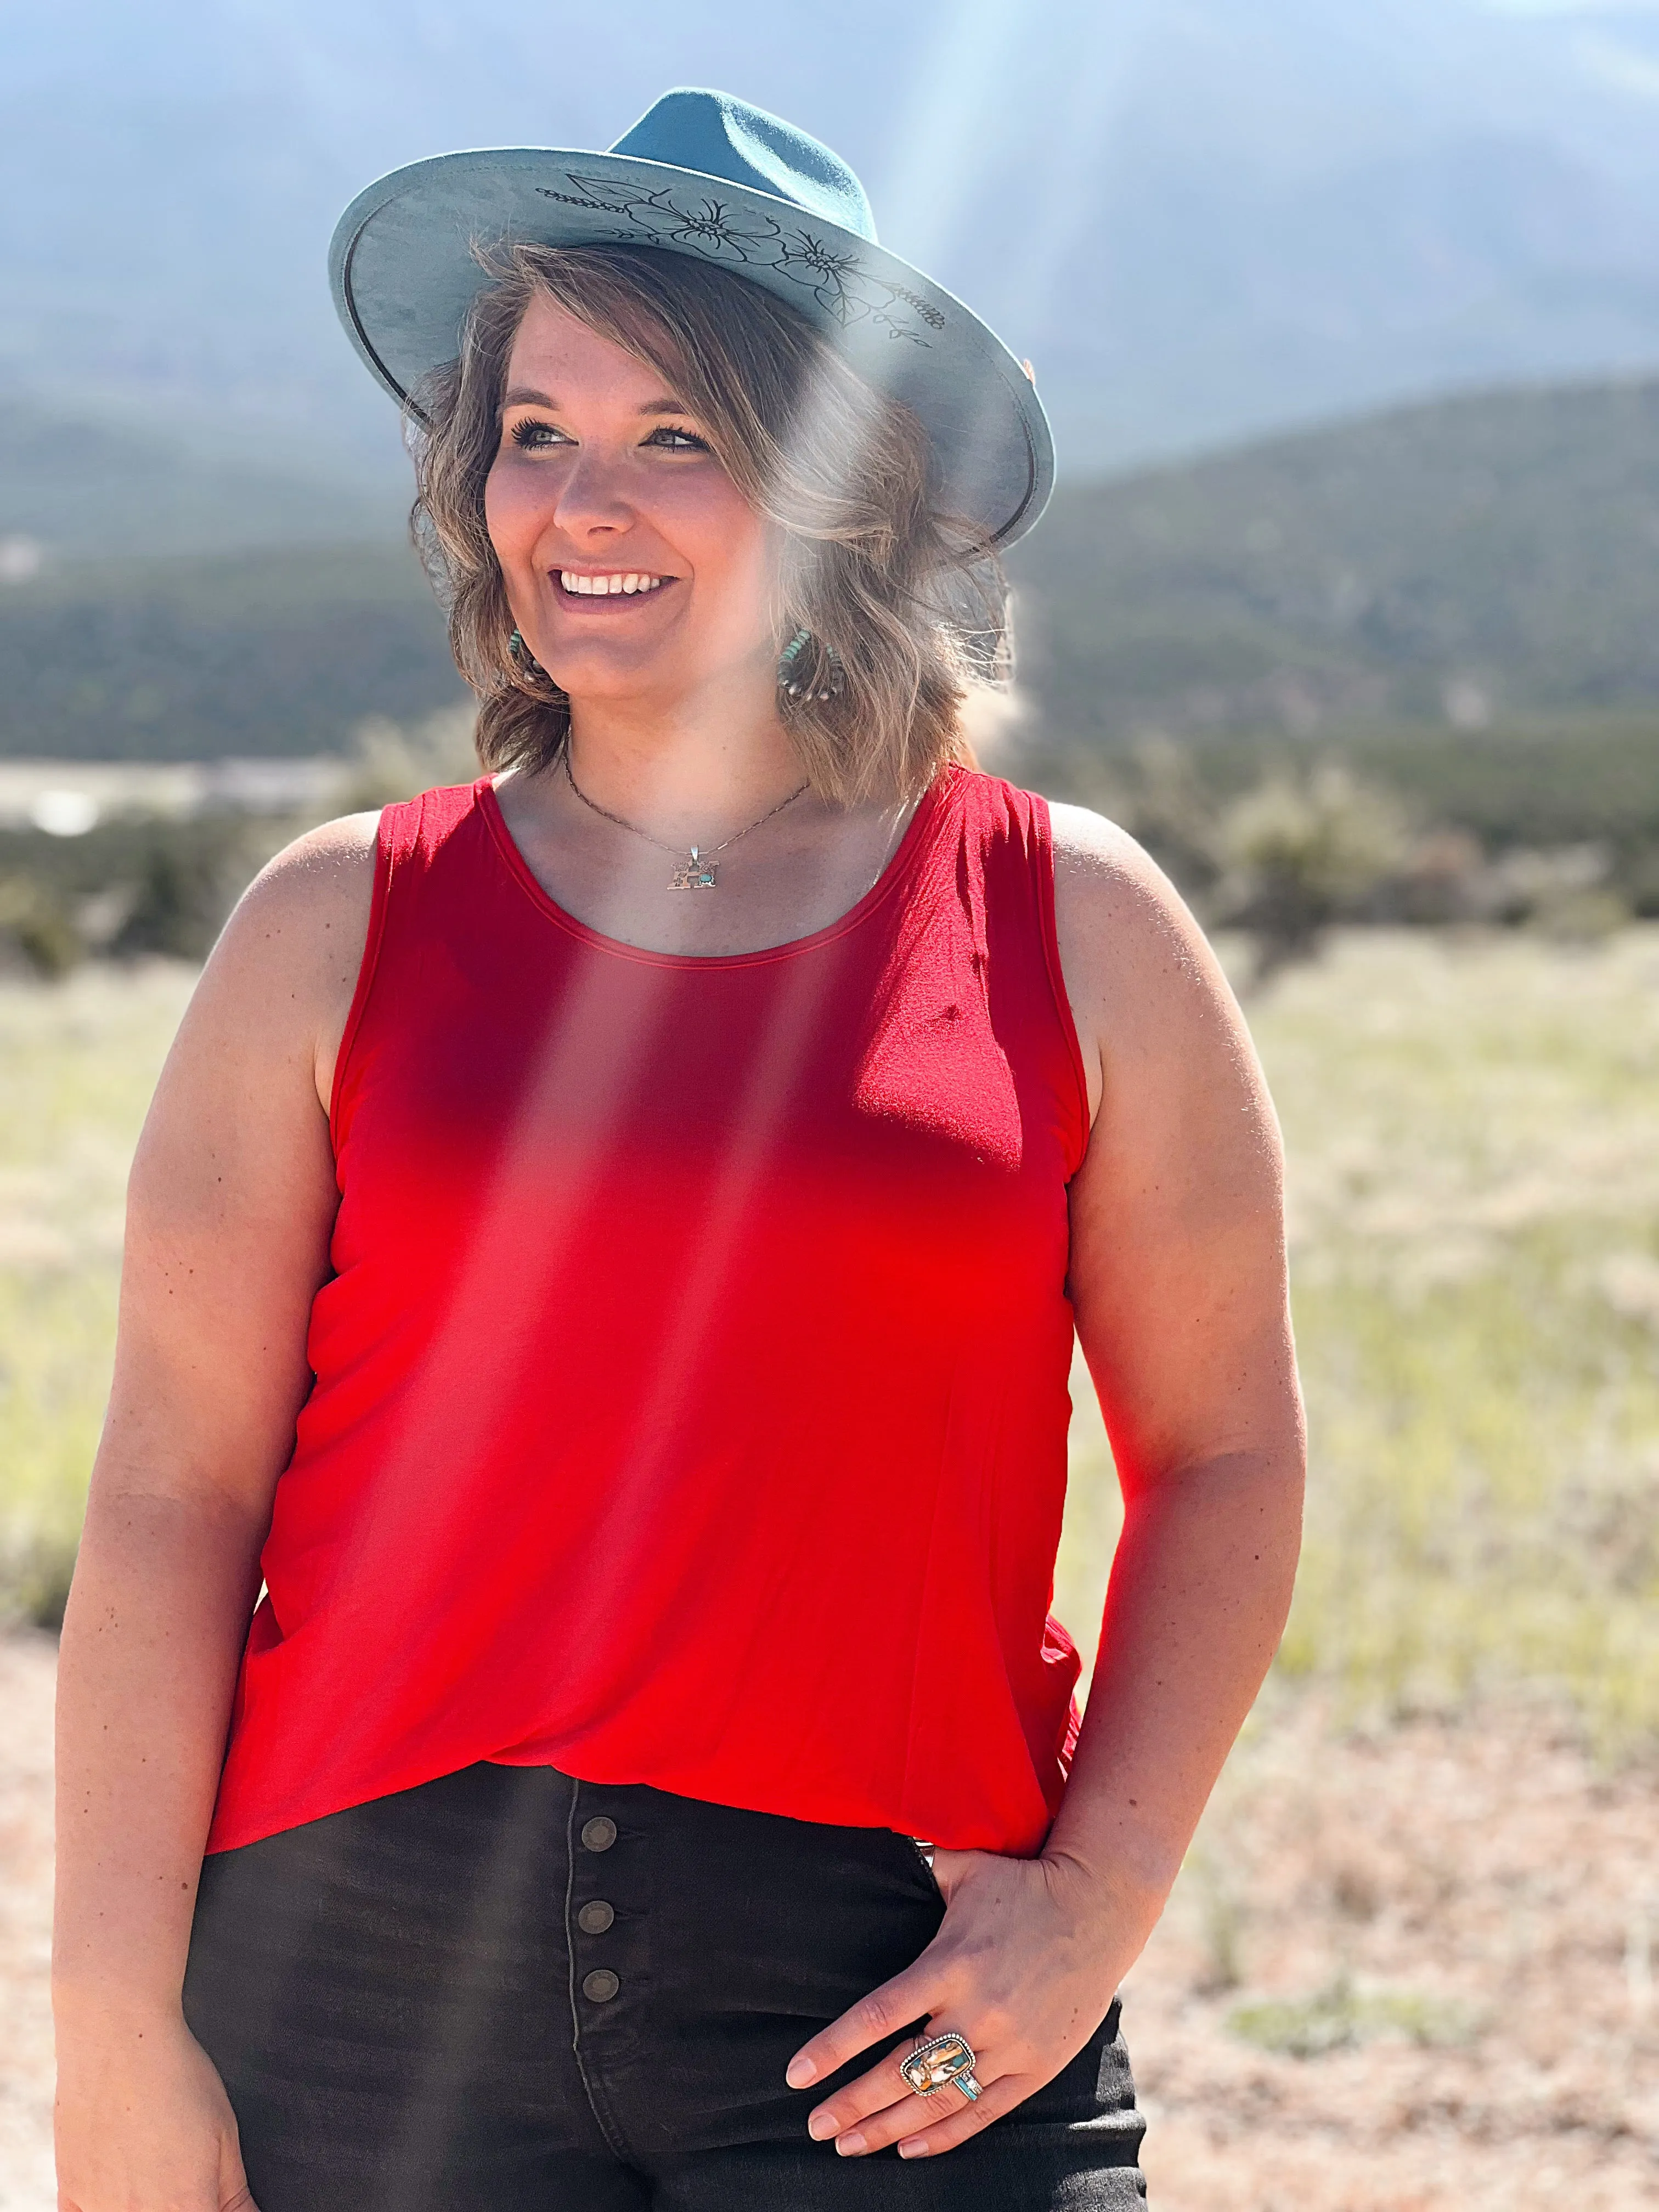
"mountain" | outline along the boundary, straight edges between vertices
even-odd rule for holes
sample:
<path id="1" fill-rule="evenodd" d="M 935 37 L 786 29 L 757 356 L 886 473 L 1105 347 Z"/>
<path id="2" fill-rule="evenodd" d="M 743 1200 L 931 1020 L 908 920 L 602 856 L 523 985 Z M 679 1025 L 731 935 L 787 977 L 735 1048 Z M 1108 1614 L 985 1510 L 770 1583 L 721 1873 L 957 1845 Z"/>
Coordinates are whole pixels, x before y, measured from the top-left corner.
<path id="1" fill-rule="evenodd" d="M 398 501 L 391 492 L 261 464 L 247 453 L 204 453 L 179 436 L 160 434 L 108 408 L 63 416 L 15 398 L 0 398 L 0 541 L 9 541 L 6 568 L 19 576 L 65 558 L 160 556 L 394 536 L 398 526 Z"/>
<path id="2" fill-rule="evenodd" d="M 1334 757 L 1401 795 L 1417 818 L 1459 827 L 1497 848 L 1590 842 L 1607 848 L 1643 911 L 1659 911 L 1659 381 L 1460 397 L 1096 486 L 1062 487 L 1041 529 L 1012 556 L 1024 720 L 1011 771 L 1041 788 L 1132 813 L 1156 842 L 1161 817 L 1180 823 L 1195 793 L 1237 793 L 1267 773 Z"/>
<path id="3" fill-rule="evenodd" d="M 1302 737 L 1395 722 L 1476 729 L 1536 715 L 1659 709 L 1659 381 L 1461 397 L 1097 485 L 1062 487 L 1042 526 L 1009 562 L 1020 599 L 1021 670 L 1048 729 L 1081 744 L 1121 750 L 1156 732 L 1184 738 L 1274 732 Z"/>
<path id="4" fill-rule="evenodd" d="M 848 155 L 869 182 L 887 241 L 973 301 L 1038 368 L 1072 475 L 1448 389 L 1659 365 L 1659 8 L 1653 0 L 924 0 L 901 10 L 881 0 L 651 0 L 604 12 L 556 0 L 472 0 L 465 9 L 374 1 L 85 0 L 75 9 L 0 6 L 0 385 L 71 414 L 87 401 L 168 420 L 198 447 L 262 462 L 386 481 L 397 472 L 395 424 L 335 329 L 322 275 L 326 240 L 339 209 L 374 173 L 455 144 L 608 143 L 670 82 L 718 82 L 803 122 Z"/>
<path id="5" fill-rule="evenodd" d="M 228 756 L 304 755 L 345 749 L 356 724 L 373 714 L 413 720 L 462 699 L 439 612 L 413 554 L 393 542 L 70 567 L 0 591 L 0 757 L 55 757 L 96 760 L 196 761 Z"/>

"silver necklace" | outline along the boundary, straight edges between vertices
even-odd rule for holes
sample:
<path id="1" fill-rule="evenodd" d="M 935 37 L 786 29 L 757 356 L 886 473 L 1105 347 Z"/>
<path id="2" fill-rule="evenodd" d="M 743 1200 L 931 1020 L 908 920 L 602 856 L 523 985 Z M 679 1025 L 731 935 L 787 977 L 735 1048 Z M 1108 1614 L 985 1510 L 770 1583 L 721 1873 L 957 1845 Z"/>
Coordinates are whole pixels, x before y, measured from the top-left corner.
<path id="1" fill-rule="evenodd" d="M 689 857 L 681 858 L 683 848 L 664 843 L 633 823 L 595 802 L 583 792 L 574 779 L 568 745 L 561 756 L 566 778 L 574 796 L 590 811 L 675 858 L 678 864 L 666 888 L 675 890 L 713 890 L 718 887 L 717 855 L 794 803 L 810 788 L 810 778 L 781 801 L 713 848 L 689 847 Z"/>

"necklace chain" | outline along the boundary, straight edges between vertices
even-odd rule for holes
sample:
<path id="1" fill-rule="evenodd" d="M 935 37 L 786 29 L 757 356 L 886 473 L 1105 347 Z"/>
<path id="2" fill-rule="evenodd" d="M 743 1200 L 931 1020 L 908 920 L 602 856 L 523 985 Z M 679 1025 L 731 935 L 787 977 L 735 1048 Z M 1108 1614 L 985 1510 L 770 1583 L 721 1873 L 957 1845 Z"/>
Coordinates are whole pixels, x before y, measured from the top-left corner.
<path id="1" fill-rule="evenodd" d="M 714 888 L 713 856 L 719 854 L 792 805 L 811 787 L 809 778 L 784 799 L 713 848 L 672 846 L 589 797 L 578 785 L 572 771 L 568 744 L 560 756 L 566 777 L 574 795 L 590 811 L 679 860 L 688 853 L 694 870 L 700 863 L 708 879 L 704 887 Z"/>

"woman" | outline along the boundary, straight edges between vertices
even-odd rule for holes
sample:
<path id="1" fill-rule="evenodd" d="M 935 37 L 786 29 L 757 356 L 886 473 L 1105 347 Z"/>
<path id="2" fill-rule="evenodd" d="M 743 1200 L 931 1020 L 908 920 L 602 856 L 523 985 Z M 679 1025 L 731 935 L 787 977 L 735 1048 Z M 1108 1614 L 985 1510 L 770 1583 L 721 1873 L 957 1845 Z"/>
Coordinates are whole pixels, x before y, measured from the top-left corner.
<path id="1" fill-rule="evenodd" d="M 302 837 L 249 890 L 210 963 L 166 1069 L 134 1169 L 118 1370 L 63 1646 L 58 1997 L 62 2202 L 76 2212 L 554 2208 L 1115 2206 L 1139 2200 L 1139 2133 L 1113 1991 L 1145 1942 L 1282 1627 L 1298 1532 L 1301 1434 L 1284 1294 L 1276 1131 L 1241 1021 L 1194 922 L 1128 838 L 972 770 L 961 718 L 1002 651 L 991 552 L 1036 519 L 1050 475 L 1046 426 L 1026 378 L 958 303 L 877 248 L 858 184 L 827 150 L 737 101 L 676 93 L 608 155 L 457 155 L 383 181 L 342 223 L 336 290 L 360 350 L 416 410 L 420 523 L 480 711 L 481 781 Z M 1103 1403 L 1127 1504 L 1092 1697 L 1077 1735 L 1071 1643 L 1046 1616 L 1060 1518 L 1073 1319 Z"/>

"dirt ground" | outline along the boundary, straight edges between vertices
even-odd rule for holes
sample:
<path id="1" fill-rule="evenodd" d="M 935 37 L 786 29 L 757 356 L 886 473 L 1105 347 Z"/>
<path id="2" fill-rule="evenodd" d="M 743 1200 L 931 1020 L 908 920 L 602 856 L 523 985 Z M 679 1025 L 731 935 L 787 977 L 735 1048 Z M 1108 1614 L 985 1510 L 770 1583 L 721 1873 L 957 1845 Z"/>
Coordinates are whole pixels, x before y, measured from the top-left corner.
<path id="1" fill-rule="evenodd" d="M 1549 2202 L 1584 2212 L 1635 2212 L 1659 2203 L 1659 1773 L 1599 1774 L 1579 1750 L 1522 1712 L 1458 1724 L 1426 1717 L 1372 1736 L 1340 1731 L 1305 1698 L 1260 1716 L 1229 1771 L 1162 1927 L 1127 1985 L 1125 2022 L 1151 2126 L 1145 2158 L 1155 2212 L 1506 2212 Z M 0 2212 L 52 2212 L 47 2000 L 51 1640 L 0 1638 Z"/>
<path id="2" fill-rule="evenodd" d="M 1554 2203 L 1583 2212 L 1630 2212 L 1659 2204 L 1659 2011 L 1653 1986 L 1659 1940 L 1659 1773 L 1600 1776 L 1581 1751 L 1527 1714 L 1490 1715 L 1461 1725 L 1425 1718 L 1371 1737 L 1338 1732 L 1306 1701 L 1257 1721 L 1227 1774 L 1162 1926 L 1127 1985 L 1125 2026 L 1151 2124 L 1144 2160 L 1158 2212 L 1504 2212 Z M 1237 2028 L 1307 2051 L 1262 2048 Z"/>

